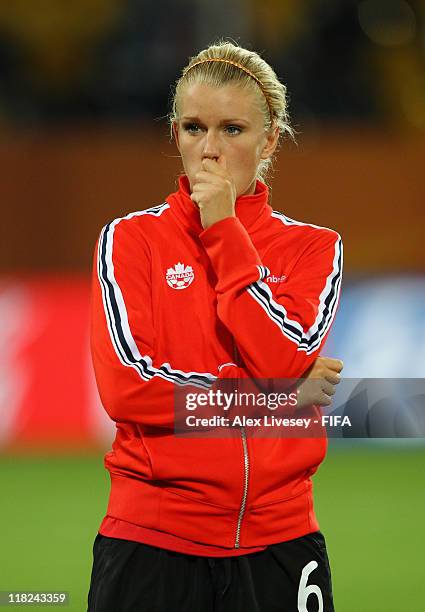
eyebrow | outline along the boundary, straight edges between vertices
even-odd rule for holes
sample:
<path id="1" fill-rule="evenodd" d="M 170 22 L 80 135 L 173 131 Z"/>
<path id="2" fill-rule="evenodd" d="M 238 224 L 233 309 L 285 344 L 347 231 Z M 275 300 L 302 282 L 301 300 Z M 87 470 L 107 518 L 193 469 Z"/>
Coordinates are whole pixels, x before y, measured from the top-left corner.
<path id="1" fill-rule="evenodd" d="M 245 119 L 241 118 L 226 118 L 226 119 L 221 120 L 220 125 L 222 125 L 230 123 L 238 123 L 238 122 L 242 123 L 249 124 L 249 121 Z M 203 123 L 203 122 L 199 117 L 193 116 L 184 116 L 180 119 L 184 121 L 189 121 L 197 123 Z"/>

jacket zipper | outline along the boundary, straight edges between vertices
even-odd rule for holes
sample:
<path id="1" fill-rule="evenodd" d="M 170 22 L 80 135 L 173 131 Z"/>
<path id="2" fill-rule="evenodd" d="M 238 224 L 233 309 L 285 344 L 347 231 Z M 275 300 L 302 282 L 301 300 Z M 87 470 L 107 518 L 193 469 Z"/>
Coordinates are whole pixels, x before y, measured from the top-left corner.
<path id="1" fill-rule="evenodd" d="M 240 535 L 242 520 L 245 513 L 247 497 L 248 493 L 249 471 L 250 466 L 246 432 L 244 427 L 240 425 L 243 448 L 244 468 L 244 479 L 243 494 L 239 512 L 236 530 L 235 544 L 234 547 L 239 549 L 240 545 Z M 238 358 L 238 351 L 236 345 L 233 340 L 233 345 L 234 361 L 236 365 L 240 365 Z"/>
<path id="2" fill-rule="evenodd" d="M 245 512 L 248 489 L 249 465 L 249 458 L 246 435 L 245 429 L 241 425 L 241 433 L 243 446 L 244 460 L 244 488 L 242 500 L 239 512 L 238 520 L 237 524 L 235 544 L 235 548 L 240 548 L 240 533 L 242 520 Z"/>

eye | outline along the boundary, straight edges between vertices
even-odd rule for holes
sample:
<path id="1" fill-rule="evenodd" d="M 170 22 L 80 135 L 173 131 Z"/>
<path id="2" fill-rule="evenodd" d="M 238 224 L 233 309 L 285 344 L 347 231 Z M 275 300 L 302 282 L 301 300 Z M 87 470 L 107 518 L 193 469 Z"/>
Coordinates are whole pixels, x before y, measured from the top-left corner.
<path id="1" fill-rule="evenodd" d="M 228 134 L 234 136 L 232 135 L 236 135 L 242 132 L 242 129 L 239 127 L 235 125 L 230 125 L 225 128 Z"/>
<path id="2" fill-rule="evenodd" d="M 183 129 L 189 133 L 191 134 L 195 134 L 199 133 L 200 129 L 199 125 L 196 124 L 196 123 L 190 122 L 192 123 L 184 123 L 183 125 Z"/>

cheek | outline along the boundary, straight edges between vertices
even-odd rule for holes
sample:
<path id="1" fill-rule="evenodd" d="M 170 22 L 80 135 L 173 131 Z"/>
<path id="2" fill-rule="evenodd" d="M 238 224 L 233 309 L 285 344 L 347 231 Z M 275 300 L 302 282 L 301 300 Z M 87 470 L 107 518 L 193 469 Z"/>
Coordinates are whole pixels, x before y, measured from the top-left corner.
<path id="1" fill-rule="evenodd" d="M 189 162 L 199 157 L 201 148 L 200 139 L 196 139 L 187 136 L 180 141 L 180 151 L 182 158 Z"/>
<path id="2" fill-rule="evenodd" d="M 262 147 L 255 142 L 251 142 L 246 145 L 235 147 L 233 153 L 233 157 L 235 162 L 239 167 L 240 171 L 250 172 L 259 164 Z"/>
<path id="3" fill-rule="evenodd" d="M 229 159 L 228 167 L 232 175 L 235 182 L 238 195 L 245 193 L 252 183 L 258 172 L 259 160 L 255 143 L 249 147 L 240 147 L 237 151 L 233 150 L 234 155 L 233 155 L 231 160 Z"/>

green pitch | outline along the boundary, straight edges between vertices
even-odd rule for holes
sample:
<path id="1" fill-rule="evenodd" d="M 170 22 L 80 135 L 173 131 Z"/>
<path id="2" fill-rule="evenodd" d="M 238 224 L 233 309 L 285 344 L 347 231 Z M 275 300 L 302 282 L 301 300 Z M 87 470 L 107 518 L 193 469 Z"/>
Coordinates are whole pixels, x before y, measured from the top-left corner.
<path id="1" fill-rule="evenodd" d="M 423 605 L 423 524 L 425 504 L 425 450 L 417 447 L 396 449 L 361 447 L 348 449 L 331 446 L 326 461 L 315 478 L 316 511 L 327 541 L 333 576 L 336 612 L 384 612 L 419 611 Z M 69 591 L 71 602 L 69 606 L 44 608 L 33 606 L 18 609 L 51 609 L 84 612 L 91 566 L 91 550 L 93 539 L 106 507 L 109 479 L 103 468 L 102 456 L 47 457 L 0 457 L 1 500 L 0 505 L 1 541 L 0 552 L 0 590 L 29 590 Z"/>

